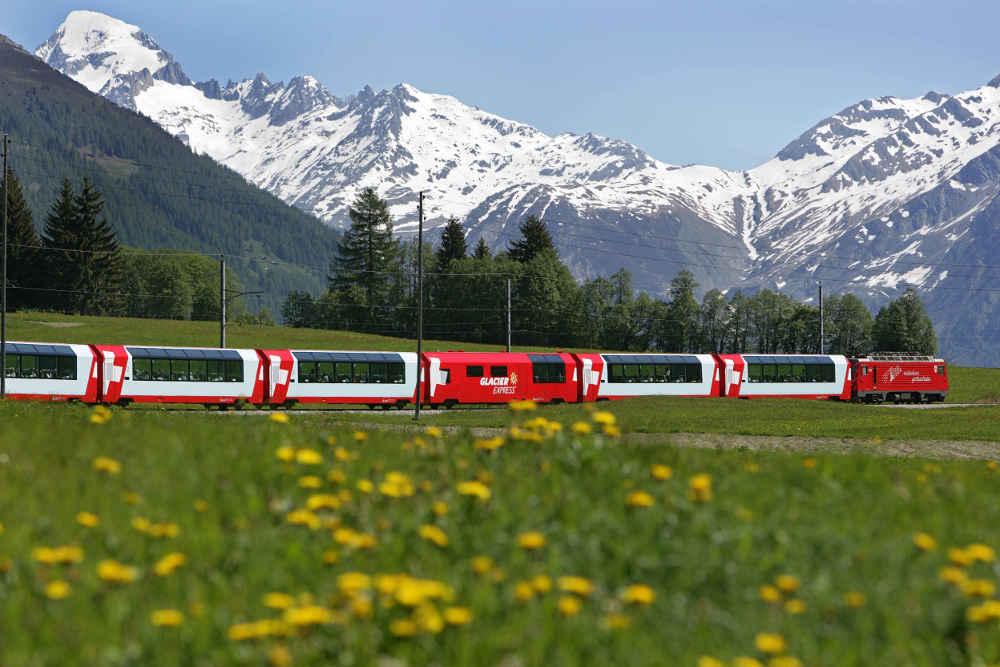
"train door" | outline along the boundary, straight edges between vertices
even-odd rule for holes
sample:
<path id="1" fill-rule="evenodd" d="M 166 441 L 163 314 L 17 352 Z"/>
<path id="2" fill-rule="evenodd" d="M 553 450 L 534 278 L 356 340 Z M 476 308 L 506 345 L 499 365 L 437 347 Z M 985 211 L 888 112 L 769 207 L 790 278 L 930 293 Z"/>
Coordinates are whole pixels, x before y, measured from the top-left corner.
<path id="1" fill-rule="evenodd" d="M 98 390 L 97 401 L 104 403 L 116 403 L 121 400 L 125 378 L 125 373 L 128 362 L 128 354 L 123 346 L 95 346 L 96 354 L 96 371 L 98 378 Z"/>
<path id="2" fill-rule="evenodd" d="M 734 367 L 734 360 L 727 358 L 723 359 L 724 367 L 724 381 L 722 384 L 721 396 L 724 397 L 730 396 L 732 391 L 731 388 L 739 384 L 739 379 Z"/>

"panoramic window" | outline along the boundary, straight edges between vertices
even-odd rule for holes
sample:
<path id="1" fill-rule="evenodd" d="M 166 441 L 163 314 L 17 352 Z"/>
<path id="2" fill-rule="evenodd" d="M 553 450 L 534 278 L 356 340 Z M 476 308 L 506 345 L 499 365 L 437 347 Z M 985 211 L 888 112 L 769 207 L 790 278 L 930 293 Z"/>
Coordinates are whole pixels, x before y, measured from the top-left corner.
<path id="1" fill-rule="evenodd" d="M 7 378 L 31 379 L 68 380 L 77 380 L 76 357 L 61 355 L 39 355 L 8 353 L 6 359 L 5 374 Z"/>
<path id="2" fill-rule="evenodd" d="M 533 379 L 534 383 L 562 383 L 566 382 L 565 369 L 564 363 L 533 363 Z"/>

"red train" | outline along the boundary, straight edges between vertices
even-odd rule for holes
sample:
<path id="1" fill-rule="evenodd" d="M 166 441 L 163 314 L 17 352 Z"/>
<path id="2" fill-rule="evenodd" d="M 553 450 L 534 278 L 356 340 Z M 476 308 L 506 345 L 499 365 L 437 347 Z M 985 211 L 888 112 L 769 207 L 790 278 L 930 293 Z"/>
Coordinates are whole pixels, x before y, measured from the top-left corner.
<path id="1" fill-rule="evenodd" d="M 949 388 L 945 361 L 916 355 L 886 354 L 853 359 L 836 355 L 530 353 L 428 352 L 419 361 L 415 353 L 281 349 L 235 349 L 49 344 L 8 342 L 6 371 L 8 396 L 17 399 L 62 400 L 125 405 L 132 403 L 181 403 L 225 406 L 240 403 L 288 407 L 297 404 L 352 404 L 400 408 L 415 401 L 417 373 L 421 373 L 422 402 L 430 406 L 496 403 L 524 400 L 549 403 L 587 402 L 656 395 L 695 397 L 836 399 L 872 402 L 943 401 Z"/>

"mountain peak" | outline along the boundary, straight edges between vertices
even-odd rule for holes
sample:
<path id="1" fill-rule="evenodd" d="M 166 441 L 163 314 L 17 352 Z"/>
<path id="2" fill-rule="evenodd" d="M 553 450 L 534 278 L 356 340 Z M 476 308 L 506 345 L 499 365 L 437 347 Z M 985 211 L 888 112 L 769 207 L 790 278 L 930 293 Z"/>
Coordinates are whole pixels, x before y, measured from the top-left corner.
<path id="1" fill-rule="evenodd" d="M 992 87 L 999 88 L 1000 88 L 1000 74 L 999 74 L 991 80 L 987 85 Z"/>

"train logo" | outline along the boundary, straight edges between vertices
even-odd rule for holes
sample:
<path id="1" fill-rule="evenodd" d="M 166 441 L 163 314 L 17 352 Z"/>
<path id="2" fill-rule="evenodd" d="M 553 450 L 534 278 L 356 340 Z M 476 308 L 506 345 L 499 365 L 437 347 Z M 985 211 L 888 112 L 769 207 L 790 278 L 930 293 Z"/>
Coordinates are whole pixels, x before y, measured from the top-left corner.
<path id="1" fill-rule="evenodd" d="M 900 366 L 896 365 L 889 368 L 887 372 L 890 382 L 895 382 L 896 378 L 903 372 Z"/>

